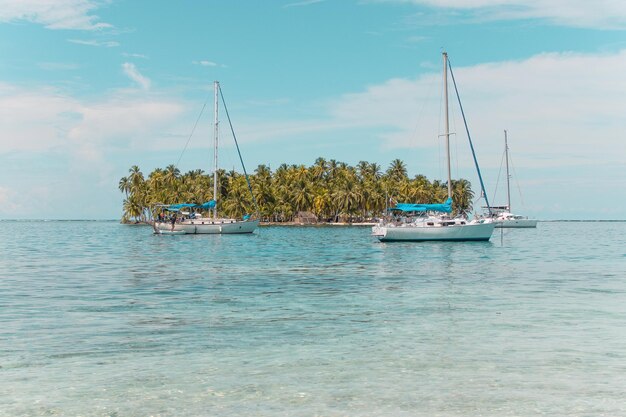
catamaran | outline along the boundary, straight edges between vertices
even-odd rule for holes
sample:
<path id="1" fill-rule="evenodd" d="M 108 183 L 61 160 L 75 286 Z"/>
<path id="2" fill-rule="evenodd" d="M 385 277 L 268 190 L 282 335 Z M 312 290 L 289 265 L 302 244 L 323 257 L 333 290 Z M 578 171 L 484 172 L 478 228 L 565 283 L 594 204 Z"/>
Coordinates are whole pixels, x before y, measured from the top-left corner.
<path id="1" fill-rule="evenodd" d="M 253 233 L 259 225 L 258 215 L 255 220 L 250 215 L 246 215 L 241 219 L 218 217 L 218 155 L 219 133 L 219 116 L 218 111 L 219 97 L 221 96 L 226 114 L 230 124 L 230 118 L 224 101 L 219 82 L 215 80 L 214 85 L 214 154 L 213 199 L 208 202 L 201 204 L 186 203 L 167 205 L 156 205 L 155 209 L 169 214 L 166 219 L 159 216 L 154 220 L 153 225 L 154 232 L 158 234 L 238 234 Z M 250 192 L 254 202 L 254 197 L 248 176 L 243 163 L 235 135 L 231 124 L 231 129 Z M 201 213 L 209 213 L 209 216 L 202 216 Z"/>
<path id="2" fill-rule="evenodd" d="M 448 198 L 444 204 L 418 204 L 400 203 L 390 210 L 409 216 L 395 216 L 391 219 L 383 220 L 377 225 L 372 228 L 372 234 L 382 242 L 393 241 L 489 241 L 494 229 L 494 224 L 490 218 L 477 219 L 469 220 L 463 217 L 454 218 L 449 216 L 452 211 L 452 187 L 449 137 L 448 92 L 447 74 L 449 69 L 458 99 L 459 97 L 451 67 L 449 63 L 447 53 L 443 51 L 443 80 L 445 107 L 445 134 L 447 162 L 448 186 Z M 465 124 L 472 153 L 485 199 L 487 200 L 482 179 L 467 126 L 466 122 Z"/>
<path id="3" fill-rule="evenodd" d="M 505 146 L 506 175 L 507 181 L 507 206 L 495 206 L 491 207 L 491 211 L 496 228 L 536 228 L 537 224 L 537 220 L 511 213 L 510 179 L 509 166 L 509 160 L 507 132 L 508 131 L 504 130 Z"/>

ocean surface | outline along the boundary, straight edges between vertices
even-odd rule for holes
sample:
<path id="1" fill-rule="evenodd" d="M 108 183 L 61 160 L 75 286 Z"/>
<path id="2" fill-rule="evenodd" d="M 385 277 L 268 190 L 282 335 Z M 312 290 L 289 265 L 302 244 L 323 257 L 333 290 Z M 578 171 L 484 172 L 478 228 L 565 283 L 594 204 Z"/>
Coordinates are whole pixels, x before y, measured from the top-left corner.
<path id="1" fill-rule="evenodd" d="M 366 227 L 265 227 L 249 236 L 156 236 L 149 227 L 121 225 L 115 222 L 59 221 L 2 221 L 0 243 L 0 416 L 572 416 L 626 416 L 626 222 L 542 222 L 536 230 L 497 230 L 489 243 L 379 243 Z"/>

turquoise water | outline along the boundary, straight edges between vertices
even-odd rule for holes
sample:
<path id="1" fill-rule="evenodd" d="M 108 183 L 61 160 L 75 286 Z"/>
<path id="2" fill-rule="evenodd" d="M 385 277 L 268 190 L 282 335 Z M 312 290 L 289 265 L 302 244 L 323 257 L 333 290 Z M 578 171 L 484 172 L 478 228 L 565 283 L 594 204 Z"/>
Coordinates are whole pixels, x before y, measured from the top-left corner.
<path id="1" fill-rule="evenodd" d="M 540 223 L 537 230 L 497 230 L 489 243 L 381 243 L 370 237 L 368 227 L 302 228 L 268 227 L 251 236 L 156 236 L 146 227 L 120 225 L 114 222 L 1 222 L 0 252 L 0 416 L 588 416 L 626 416 L 626 223 Z"/>

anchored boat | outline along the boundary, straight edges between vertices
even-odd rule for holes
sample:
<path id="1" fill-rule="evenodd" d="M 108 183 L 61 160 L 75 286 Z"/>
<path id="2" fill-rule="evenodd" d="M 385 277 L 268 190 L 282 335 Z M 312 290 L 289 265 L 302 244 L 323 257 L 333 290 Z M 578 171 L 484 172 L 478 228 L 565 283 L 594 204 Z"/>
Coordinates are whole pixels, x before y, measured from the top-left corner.
<path id="1" fill-rule="evenodd" d="M 187 203 L 167 205 L 156 205 L 153 209 L 153 218 L 155 210 L 160 212 L 153 222 L 154 232 L 158 234 L 238 234 L 253 233 L 259 225 L 259 219 L 246 214 L 242 219 L 218 217 L 218 165 L 219 123 L 218 104 L 221 97 L 244 172 L 248 187 L 254 201 L 254 197 L 250 183 L 234 132 L 222 94 L 219 82 L 215 80 L 214 85 L 214 153 L 213 200 L 202 204 Z"/>
<path id="2" fill-rule="evenodd" d="M 393 241 L 489 241 L 494 229 L 494 224 L 490 218 L 469 220 L 462 217 L 453 218 L 449 215 L 452 211 L 452 190 L 451 167 L 449 137 L 448 92 L 447 74 L 449 69 L 454 82 L 454 77 L 446 52 L 443 52 L 443 76 L 445 108 L 445 134 L 447 161 L 448 185 L 448 197 L 446 202 L 442 204 L 398 204 L 390 210 L 403 215 L 385 220 L 372 228 L 372 234 L 382 242 Z M 482 179 L 467 126 L 466 122 L 465 124 L 475 164 L 485 199 L 487 199 Z M 454 83 L 455 90 L 458 99 L 458 91 Z"/>

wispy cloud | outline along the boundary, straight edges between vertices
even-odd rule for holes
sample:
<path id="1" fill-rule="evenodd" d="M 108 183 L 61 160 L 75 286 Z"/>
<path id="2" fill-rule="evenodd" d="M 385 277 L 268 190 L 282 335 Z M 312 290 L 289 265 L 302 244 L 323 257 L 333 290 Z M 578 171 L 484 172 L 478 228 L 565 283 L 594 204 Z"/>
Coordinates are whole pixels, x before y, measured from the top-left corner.
<path id="1" fill-rule="evenodd" d="M 326 1 L 327 0 L 306 0 L 302 1 L 285 4 L 282 8 L 299 7 L 308 6 Z"/>
<path id="2" fill-rule="evenodd" d="M 220 66 L 220 65 L 214 62 L 206 60 L 200 60 L 198 61 L 192 61 L 193 64 L 207 67 L 215 67 Z"/>
<path id="3" fill-rule="evenodd" d="M 121 54 L 123 55 L 121 56 L 132 58 L 148 59 L 148 56 L 147 56 L 143 54 L 135 53 L 130 53 L 125 52 Z"/>
<path id="4" fill-rule="evenodd" d="M 626 130 L 626 123 L 622 115 L 626 113 L 626 86 L 622 81 L 622 74 L 626 73 L 626 49 L 616 54 L 541 54 L 525 60 L 483 64 L 471 67 L 459 67 L 454 71 L 473 136 L 483 149 L 481 155 L 490 164 L 499 165 L 501 146 L 492 146 L 499 143 L 502 129 L 509 128 L 520 141 L 517 149 L 518 161 L 528 166 L 564 165 L 581 162 L 601 164 L 619 162 L 619 156 L 626 154 L 626 143 L 613 133 Z M 343 96 L 331 106 L 333 119 L 357 126 L 368 126 L 381 131 L 380 139 L 386 146 L 399 148 L 432 147 L 438 140 L 440 115 L 439 94 L 440 75 L 437 71 L 414 80 L 404 79 L 393 79 L 362 92 Z M 457 111 L 456 132 L 463 133 L 462 120 Z"/>
<path id="5" fill-rule="evenodd" d="M 72 39 L 68 39 L 68 42 L 82 45 L 98 47 L 117 47 L 120 45 L 119 42 L 115 41 L 106 41 L 88 40 Z"/>
<path id="6" fill-rule="evenodd" d="M 179 101 L 168 101 L 161 98 L 148 96 L 143 92 L 130 91 L 114 92 L 98 101 L 86 101 L 69 96 L 58 90 L 50 88 L 38 89 L 27 89 L 0 83 L 0 118 L 3 130 L 11 134 L 0 135 L 0 153 L 11 152 L 46 152 L 56 149 L 61 149 L 69 154 L 89 154 L 102 153 L 105 148 L 110 148 L 117 143 L 124 147 L 135 146 L 139 148 L 144 147 L 155 139 L 170 135 L 177 130 L 177 120 L 184 108 Z"/>
<path id="7" fill-rule="evenodd" d="M 107 1 L 83 0 L 56 0 L 52 1 L 38 0 L 0 0 L 0 22 L 27 21 L 43 25 L 47 28 L 52 29 L 89 30 L 99 30 L 112 27 L 112 25 L 103 22 L 99 22 L 98 16 L 91 13 Z"/>
<path id="8" fill-rule="evenodd" d="M 177 153 L 181 142 L 172 143 L 172 138 L 184 137 L 192 123 L 185 118 L 183 102 L 169 100 L 137 90 L 113 91 L 95 101 L 73 97 L 55 88 L 24 88 L 0 83 L 0 121 L 3 133 L 0 137 L 0 159 L 4 161 L 2 167 L 9 175 L 0 175 L 0 218 L 74 218 L 115 217 L 121 203 L 115 184 L 131 161 L 120 163 L 120 156 L 132 149 L 135 156 L 174 145 Z M 85 204 L 67 211 L 62 201 L 80 196 Z M 56 164 L 64 169 L 49 168 Z"/>
<path id="9" fill-rule="evenodd" d="M 149 79 L 141 74 L 134 64 L 130 63 L 123 63 L 122 66 L 124 72 L 130 79 L 134 81 L 141 86 L 142 89 L 147 90 L 150 88 L 151 83 L 150 79 Z"/>
<path id="10" fill-rule="evenodd" d="M 560 25 L 576 27 L 584 27 L 602 29 L 626 29 L 626 2 L 618 0 L 600 0 L 596 1 L 580 0 L 375 0 L 379 2 L 406 3 L 429 7 L 437 10 L 466 11 L 472 19 L 481 21 L 490 20 L 544 19 Z"/>

